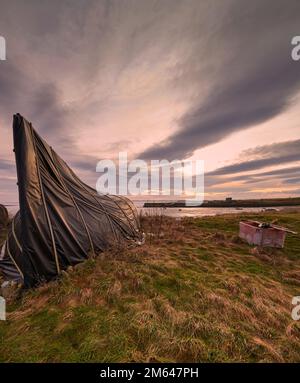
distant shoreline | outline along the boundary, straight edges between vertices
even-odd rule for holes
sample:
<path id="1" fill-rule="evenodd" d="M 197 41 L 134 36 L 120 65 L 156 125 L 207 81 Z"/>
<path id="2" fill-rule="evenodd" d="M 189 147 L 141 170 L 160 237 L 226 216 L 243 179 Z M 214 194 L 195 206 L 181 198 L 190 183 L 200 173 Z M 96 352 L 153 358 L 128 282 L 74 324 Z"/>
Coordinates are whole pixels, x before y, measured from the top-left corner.
<path id="1" fill-rule="evenodd" d="M 186 205 L 185 201 L 163 202 L 145 202 L 143 206 L 145 208 L 155 207 L 170 208 L 222 208 L 239 207 L 244 208 L 259 207 L 263 208 L 272 207 L 286 206 L 287 207 L 300 206 L 300 198 L 284 198 L 280 199 L 267 199 L 229 200 L 219 200 L 205 201 L 200 205 L 190 206 L 192 205 Z"/>

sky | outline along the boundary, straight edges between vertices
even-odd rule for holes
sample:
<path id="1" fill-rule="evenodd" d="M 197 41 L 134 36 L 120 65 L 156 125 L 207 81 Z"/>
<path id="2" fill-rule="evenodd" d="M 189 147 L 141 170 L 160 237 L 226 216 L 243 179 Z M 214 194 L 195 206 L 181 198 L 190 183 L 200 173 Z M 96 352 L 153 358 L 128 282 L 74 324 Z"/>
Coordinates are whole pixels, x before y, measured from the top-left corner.
<path id="1" fill-rule="evenodd" d="M 300 0 L 183 0 L 115 0 L 25 0 L 0 1 L 0 35 L 6 39 L 6 61 L 0 61 L 0 203 L 16 202 L 18 198 L 12 141 L 12 118 L 14 113 L 21 113 L 84 181 L 95 187 L 97 179 L 96 164 L 100 159 L 115 159 L 120 151 L 127 152 L 130 159 L 205 160 L 205 199 L 244 198 L 296 197 L 300 194 L 300 62 L 291 58 L 292 37 L 300 35 Z"/>

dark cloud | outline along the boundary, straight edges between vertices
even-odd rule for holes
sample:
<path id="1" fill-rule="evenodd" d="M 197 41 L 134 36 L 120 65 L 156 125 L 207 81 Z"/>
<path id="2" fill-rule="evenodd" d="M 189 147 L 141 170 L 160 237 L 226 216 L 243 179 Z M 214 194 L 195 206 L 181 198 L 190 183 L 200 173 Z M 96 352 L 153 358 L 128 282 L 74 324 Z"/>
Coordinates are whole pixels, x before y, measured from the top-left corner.
<path id="1" fill-rule="evenodd" d="M 298 185 L 296 184 L 300 185 L 300 177 L 298 178 L 291 178 L 284 180 L 283 179 L 283 183 L 288 184 L 294 184 Z"/>
<path id="2" fill-rule="evenodd" d="M 300 161 L 300 153 L 296 154 L 287 155 L 279 158 L 278 157 L 274 157 L 247 161 L 226 166 L 219 168 L 213 171 L 208 173 L 208 175 L 230 175 L 230 174 L 256 170 L 264 168 L 269 166 L 278 165 L 295 161 Z"/>
<path id="3" fill-rule="evenodd" d="M 10 161 L 4 160 L 5 159 L 0 159 L 0 170 L 6 170 L 11 171 L 9 170 L 15 171 L 15 164 Z"/>
<path id="4" fill-rule="evenodd" d="M 80 64 L 78 57 L 82 53 L 82 57 L 88 60 L 88 48 L 84 51 L 79 43 L 83 27 L 90 9 L 94 7 L 96 2 L 91 0 L 88 5 L 79 0 L 70 1 L 45 1 L 29 0 L 25 2 L 14 0 L 9 3 L 0 0 L 0 23 L 1 27 L 0 34 L 6 38 L 7 44 L 7 60 L 0 63 L 0 116 L 6 127 L 11 126 L 13 113 L 20 113 L 33 123 L 36 130 L 48 141 L 63 151 L 71 151 L 76 133 L 73 128 L 78 118 L 78 104 L 66 103 L 65 99 L 63 81 L 73 75 L 76 79 L 77 69 Z M 90 49 L 95 48 L 91 43 Z M 82 67 L 86 67 L 84 61 Z"/>
<path id="5" fill-rule="evenodd" d="M 290 141 L 272 144 L 258 147 L 249 151 L 243 153 L 254 155 L 260 155 L 260 158 L 251 160 L 248 160 L 219 168 L 215 170 L 208 173 L 207 175 L 211 176 L 222 175 L 231 175 L 235 173 L 241 173 L 241 172 L 257 170 L 270 166 L 278 165 L 292 162 L 296 161 L 300 161 L 300 140 L 293 140 L 295 141 Z"/>
<path id="6" fill-rule="evenodd" d="M 219 185 L 237 182 L 240 184 L 247 185 L 247 189 L 249 190 L 249 185 L 252 186 L 254 185 L 259 186 L 260 184 L 269 185 L 272 183 L 274 186 L 274 182 L 281 182 L 284 184 L 295 184 L 299 183 L 299 176 L 300 172 L 293 174 L 289 174 L 284 171 L 286 169 L 282 169 L 276 174 L 267 176 L 263 176 L 264 173 L 258 174 L 257 175 L 247 174 L 239 176 L 225 176 L 227 177 L 219 176 L 212 176 L 214 177 L 207 176 L 205 179 L 205 186 L 209 188 Z M 232 187 L 233 190 L 236 190 L 236 186 Z"/>
<path id="7" fill-rule="evenodd" d="M 299 184 L 300 170 L 300 166 L 294 166 L 265 171 L 260 171 L 264 168 L 270 166 L 276 166 L 287 163 L 296 161 L 300 161 L 300 140 L 289 141 L 260 146 L 243 151 L 240 156 L 245 160 L 226 166 L 222 167 L 210 172 L 205 175 L 205 185 L 206 191 L 213 192 L 217 192 L 221 190 L 227 190 L 231 188 L 234 192 L 251 190 L 254 185 L 261 188 L 266 187 L 283 185 L 295 185 Z M 229 187 L 230 183 L 235 185 Z"/>
<path id="8" fill-rule="evenodd" d="M 223 183 L 241 181 L 248 184 L 252 183 L 263 182 L 267 181 L 270 179 L 283 179 L 287 177 L 298 177 L 300 173 L 300 167 L 292 167 L 288 168 L 284 168 L 278 169 L 271 171 L 262 172 L 254 174 L 253 173 L 249 174 L 244 174 L 236 176 L 233 176 L 230 174 L 211 176 L 209 172 L 206 176 L 206 181 L 207 185 L 213 185 Z"/>
<path id="9" fill-rule="evenodd" d="M 18 112 L 18 106 L 26 105 L 31 94 L 29 85 L 30 83 L 28 78 L 23 74 L 20 71 L 14 64 L 5 61 L 1 62 L 0 73 L 0 113 L 2 118 L 4 118 L 6 123 L 11 125 L 12 117 L 14 113 Z"/>
<path id="10" fill-rule="evenodd" d="M 300 139 L 296 139 L 298 140 L 293 140 L 274 143 L 267 145 L 263 145 L 248 149 L 243 151 L 242 156 L 250 158 L 257 157 L 262 158 L 266 158 L 276 156 L 279 158 L 292 154 L 296 154 L 300 152 Z"/>
<path id="11" fill-rule="evenodd" d="M 243 183 L 245 184 L 249 184 L 267 182 L 272 182 L 275 180 L 282 181 L 280 182 L 286 183 L 288 179 L 290 180 L 294 180 L 299 179 L 300 172 L 298 169 L 297 173 L 291 173 L 285 172 L 285 169 L 281 169 L 281 172 L 276 173 L 272 175 L 269 175 L 264 177 L 263 174 L 264 173 L 253 176 L 248 176 L 248 180 L 246 175 Z M 296 182 L 292 182 L 292 181 L 288 183 L 298 183 Z"/>
<path id="12" fill-rule="evenodd" d="M 214 47 L 214 51 L 208 50 L 199 51 L 199 55 L 194 55 L 193 60 L 213 60 L 211 70 L 214 76 L 208 95 L 203 99 L 194 98 L 190 110 L 178 120 L 178 131 L 163 142 L 152 147 L 140 154 L 141 158 L 156 158 L 179 159 L 189 157 L 195 150 L 217 142 L 235 132 L 265 121 L 284 111 L 292 103 L 292 97 L 299 88 L 300 74 L 298 62 L 291 60 L 291 38 L 299 33 L 300 2 L 296 0 L 287 2 L 269 0 L 247 2 L 235 1 L 222 21 L 220 27 L 207 36 L 207 43 Z M 206 57 L 211 52 L 213 59 Z M 199 97 L 202 89 L 199 88 Z M 193 78 L 196 83 L 198 78 Z"/>
<path id="13" fill-rule="evenodd" d="M 291 37 L 299 34 L 300 2 L 292 0 L 288 2 L 269 0 L 244 1 L 232 0 L 201 2 L 197 0 L 98 1 L 66 0 L 62 1 L 14 0 L 0 1 L 0 34 L 6 36 L 8 60 L 0 63 L 0 117 L 10 135 L 12 114 L 19 112 L 32 122 L 35 128 L 71 166 L 94 182 L 96 162 L 110 153 L 133 147 L 132 135 L 127 142 L 114 125 L 122 124 L 121 118 L 111 123 L 113 133 L 109 132 L 105 125 L 111 116 L 126 110 L 129 104 L 134 106 L 125 113 L 127 126 L 142 112 L 140 106 L 146 104 L 149 114 L 162 115 L 170 108 L 183 104 L 186 112 L 174 122 L 177 129 L 166 141 L 145 151 L 139 158 L 156 159 L 186 158 L 196 149 L 212 144 L 235 132 L 265 121 L 283 112 L 290 106 L 299 87 L 299 63 L 291 60 Z M 295 142 L 284 147 L 274 146 L 257 148 L 244 154 L 245 158 L 238 163 L 209 173 L 210 182 L 219 182 L 223 176 L 249 183 L 258 178 L 245 175 L 237 177 L 236 173 L 262 169 L 267 166 L 299 160 L 299 143 Z M 90 134 L 89 126 L 99 129 L 104 135 L 114 135 L 110 146 L 99 141 L 99 159 L 89 155 L 89 148 L 78 150 L 78 140 Z M 162 100 L 161 110 L 152 110 L 152 99 Z M 0 167 L 5 173 L 10 171 L 8 163 L 1 161 Z M 138 132 L 142 142 L 145 130 L 153 125 L 149 124 Z M 102 115 L 109 116 L 102 125 Z M 266 173 L 260 180 L 269 178 Z"/>
<path id="14" fill-rule="evenodd" d="M 33 121 L 34 126 L 38 132 L 45 136 L 46 139 L 52 138 L 53 141 L 57 141 L 60 146 L 71 144 L 70 138 L 67 134 L 71 127 L 66 124 L 68 115 L 70 111 L 65 110 L 62 104 L 58 89 L 53 83 L 43 83 L 35 82 L 25 73 L 16 64 L 5 62 L 1 63 L 0 78 L 0 114 L 3 119 L 6 126 L 11 126 L 13 114 L 19 113 L 25 116 L 29 121 Z M 57 137 L 56 132 L 65 132 L 63 140 Z"/>
<path id="15" fill-rule="evenodd" d="M 70 162 L 67 164 L 73 169 L 80 172 L 83 171 L 87 173 L 87 175 L 91 176 L 95 176 L 96 174 L 96 166 L 100 158 L 95 157 L 93 156 L 83 155 L 79 155 L 77 156 L 75 155 L 70 158 Z"/>
<path id="16" fill-rule="evenodd" d="M 267 176 L 287 176 L 299 175 L 300 173 L 300 167 L 294 166 L 293 167 L 278 169 L 270 171 L 263 172 L 261 173 L 255 174 L 255 178 L 257 178 Z"/>

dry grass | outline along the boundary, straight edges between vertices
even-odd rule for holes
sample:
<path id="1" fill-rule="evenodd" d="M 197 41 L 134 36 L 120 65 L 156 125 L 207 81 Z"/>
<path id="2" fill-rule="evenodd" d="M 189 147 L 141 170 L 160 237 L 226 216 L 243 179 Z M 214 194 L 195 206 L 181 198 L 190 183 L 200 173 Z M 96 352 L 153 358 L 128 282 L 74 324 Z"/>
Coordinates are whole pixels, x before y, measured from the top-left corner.
<path id="1" fill-rule="evenodd" d="M 146 236 L 146 244 L 140 247 L 125 249 L 120 248 L 112 249 L 72 269 L 58 280 L 26 293 L 20 300 L 12 303 L 9 307 L 8 321 L 0 324 L 0 361 L 179 361 L 186 362 L 213 361 L 295 362 L 300 360 L 300 325 L 291 319 L 292 297 L 299 294 L 300 270 L 300 240 L 298 236 L 289 236 L 285 249 L 253 249 L 237 238 L 239 216 L 225 216 L 197 219 L 184 219 L 179 221 L 156 214 L 151 217 L 142 217 L 142 223 Z M 250 217 L 271 221 L 275 219 L 281 224 L 300 232 L 300 214 L 295 212 L 267 213 L 262 217 L 255 215 Z"/>

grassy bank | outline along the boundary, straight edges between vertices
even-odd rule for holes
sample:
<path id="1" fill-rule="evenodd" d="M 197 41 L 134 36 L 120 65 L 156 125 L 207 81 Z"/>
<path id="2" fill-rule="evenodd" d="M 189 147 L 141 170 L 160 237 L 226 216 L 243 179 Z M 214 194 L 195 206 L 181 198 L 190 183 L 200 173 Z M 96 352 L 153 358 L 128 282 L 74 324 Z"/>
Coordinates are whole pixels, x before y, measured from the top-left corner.
<path id="1" fill-rule="evenodd" d="M 177 220 L 169 218 L 143 219 L 143 227 L 148 234 L 145 246 L 125 250 L 114 249 L 86 262 L 63 275 L 61 279 L 26 293 L 22 298 L 9 304 L 8 320 L 0 323 L 0 361 L 40 361 L 68 361 L 72 362 L 113 361 L 208 361 L 212 362 L 243 361 L 300 361 L 300 323 L 291 319 L 291 297 L 300 294 L 300 236 L 288 235 L 285 249 L 258 249 L 241 242 L 237 236 L 240 216 L 226 216 Z M 300 212 L 270 212 L 262 214 L 246 214 L 242 216 L 278 223 L 300 233 Z"/>

